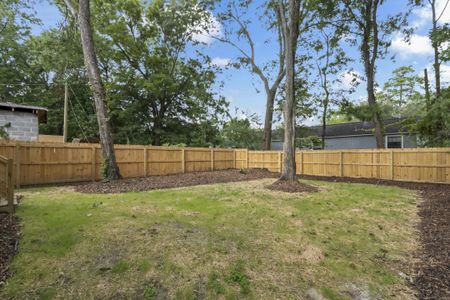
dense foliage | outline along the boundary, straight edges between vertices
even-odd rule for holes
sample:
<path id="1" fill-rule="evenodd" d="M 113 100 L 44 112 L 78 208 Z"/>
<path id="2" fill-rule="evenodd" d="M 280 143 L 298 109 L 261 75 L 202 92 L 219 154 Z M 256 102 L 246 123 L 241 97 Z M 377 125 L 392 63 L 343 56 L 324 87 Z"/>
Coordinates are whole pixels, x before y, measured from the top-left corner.
<path id="1" fill-rule="evenodd" d="M 116 143 L 163 144 L 183 143 L 195 146 L 210 146 L 219 144 L 219 129 L 228 105 L 223 97 L 215 93 L 213 88 L 221 84 L 216 79 L 216 70 L 209 62 L 209 58 L 197 52 L 202 46 L 192 38 L 196 32 L 204 30 L 210 15 L 197 1 L 154 1 L 150 4 L 132 0 L 121 1 L 96 1 L 92 3 L 92 13 L 96 16 L 93 20 L 98 58 L 107 94 L 107 104 L 110 111 L 110 121 Z M 0 85 L 0 98 L 4 101 L 41 105 L 50 109 L 48 123 L 41 126 L 41 133 L 62 135 L 63 115 L 64 83 L 69 84 L 69 139 L 76 138 L 87 139 L 98 136 L 94 107 L 85 71 L 77 27 L 70 21 L 61 24 L 59 28 L 45 30 L 36 36 L 30 34 L 30 25 L 40 22 L 31 15 L 18 15 L 20 11 L 28 8 L 18 0 L 1 6 L 2 19 L 6 25 L 0 36 L 1 58 L 0 81 L 7 84 Z M 61 4 L 60 9 L 65 14 L 65 7 Z"/>
<path id="2" fill-rule="evenodd" d="M 223 1 L 222 5 L 208 6 L 216 1 L 188 0 L 174 1 L 98 0 L 91 3 L 92 22 L 97 56 L 106 93 L 111 127 L 115 142 L 137 144 L 239 147 L 255 149 L 267 148 L 267 129 L 272 121 L 272 105 L 275 112 L 275 123 L 284 125 L 282 118 L 287 97 L 285 49 L 279 5 L 288 1 Z M 425 84 L 423 77 L 411 66 L 403 66 L 396 69 L 384 85 L 372 79 L 375 90 L 373 98 L 377 100 L 370 105 L 365 100 L 358 102 L 348 100 L 352 87 L 343 89 L 339 76 L 348 69 L 350 61 L 357 62 L 342 49 L 342 40 L 362 51 L 364 34 L 362 21 L 377 21 L 362 18 L 366 2 L 345 0 L 329 0 L 305 7 L 299 17 L 298 24 L 300 30 L 295 60 L 295 123 L 299 125 L 312 117 L 325 128 L 329 124 L 360 120 L 372 121 L 375 110 L 382 119 L 402 117 L 411 131 L 419 134 L 423 146 L 439 146 L 450 145 L 450 89 L 443 87 L 437 92 L 432 78 L 428 95 L 424 92 Z M 40 133 L 63 135 L 64 84 L 69 86 L 69 139 L 98 140 L 98 128 L 94 103 L 85 68 L 78 26 L 68 17 L 55 27 L 43 30 L 37 34 L 31 29 L 41 24 L 28 0 L 5 0 L 0 2 L 0 100 L 44 106 L 49 109 L 47 124 L 41 124 Z M 194 38 L 200 33 L 208 33 L 213 13 L 223 24 L 223 36 L 215 38 L 226 44 L 235 43 L 239 54 L 232 65 L 249 67 L 249 71 L 268 81 L 268 98 L 261 97 L 261 107 L 266 101 L 265 135 L 261 124 L 229 114 L 227 100 L 220 94 L 222 85 L 218 78 L 221 69 L 213 65 L 201 41 Z M 371 47 L 374 61 L 385 59 L 392 35 L 402 31 L 408 36 L 412 32 L 405 26 L 408 12 L 389 17 L 379 15 L 380 39 L 376 48 L 372 37 L 365 42 Z M 265 25 L 277 47 L 274 57 L 267 57 L 267 62 L 255 55 L 261 51 L 253 49 L 258 42 L 252 31 L 257 21 Z M 438 61 L 443 64 L 450 60 L 448 43 L 450 32 L 448 24 L 438 26 L 428 35 L 432 45 L 438 48 Z M 51 5 L 57 5 L 62 15 L 69 16 L 65 5 L 58 0 Z M 253 19 L 252 9 L 261 6 L 260 18 Z M 368 77 L 354 78 L 354 84 Z M 296 144 L 309 145 L 311 141 L 307 140 Z M 276 83 L 276 88 L 270 89 L 272 81 Z M 376 68 L 367 73 L 374 76 Z M 2 126 L 0 135 L 6 136 Z M 425 6 L 425 1 L 414 1 Z M 348 34 L 351 30 L 359 34 Z"/>

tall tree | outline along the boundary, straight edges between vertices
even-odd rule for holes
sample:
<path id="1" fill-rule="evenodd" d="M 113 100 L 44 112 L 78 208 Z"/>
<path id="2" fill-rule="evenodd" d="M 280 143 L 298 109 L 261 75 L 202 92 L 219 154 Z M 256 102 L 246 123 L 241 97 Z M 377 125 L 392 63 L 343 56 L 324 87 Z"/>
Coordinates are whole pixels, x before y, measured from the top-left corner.
<path id="1" fill-rule="evenodd" d="M 295 145 L 295 130 L 296 124 L 295 117 L 296 113 L 295 78 L 295 62 L 299 33 L 300 18 L 304 18 L 304 15 L 300 16 L 300 13 L 304 14 L 307 11 L 300 12 L 301 4 L 306 2 L 299 0 L 288 0 L 287 4 L 282 0 L 278 0 L 278 8 L 281 21 L 282 33 L 285 44 L 286 74 L 286 90 L 285 88 L 286 97 L 283 110 L 284 122 L 284 143 L 283 147 L 284 159 L 284 168 L 280 179 L 293 182 L 296 180 Z"/>
<path id="2" fill-rule="evenodd" d="M 375 95 L 376 75 L 376 68 L 377 60 L 384 57 L 391 42 L 388 38 L 393 32 L 398 32 L 406 23 L 407 13 L 401 13 L 394 16 L 389 16 L 381 21 L 378 14 L 380 6 L 386 2 L 385 0 L 369 0 L 365 1 L 355 0 L 343 0 L 344 5 L 343 18 L 346 22 L 344 25 L 352 36 L 359 38 L 359 47 L 364 68 L 366 80 L 367 100 L 371 112 L 374 125 L 377 148 L 384 148 L 383 127 L 379 106 Z M 356 44 L 356 40 L 351 41 Z"/>
<path id="3" fill-rule="evenodd" d="M 447 46 L 450 39 L 450 29 L 449 24 L 439 25 L 440 20 L 446 9 L 450 9 L 450 1 L 446 1 L 440 2 L 432 0 L 416 0 L 416 4 L 422 4 L 427 3 L 431 6 L 432 14 L 432 27 L 430 36 L 434 50 L 434 65 L 436 90 L 434 98 L 427 94 L 427 106 L 426 115 L 418 122 L 417 127 L 421 137 L 421 140 L 425 146 L 438 147 L 446 146 L 450 145 L 450 88 L 442 88 L 440 80 L 440 67 L 441 63 L 450 61 L 450 47 Z M 428 75 L 425 72 L 426 82 Z"/>
<path id="4" fill-rule="evenodd" d="M 439 29 L 440 31 L 440 26 L 438 26 L 438 22 L 439 22 L 447 7 L 450 1 L 447 0 L 445 5 L 442 11 L 438 11 L 437 4 L 437 0 L 427 0 L 430 6 L 432 14 L 432 24 L 431 35 L 432 45 L 434 53 L 434 62 L 433 67 L 434 65 L 435 78 L 436 98 L 439 98 L 441 95 L 441 76 L 440 72 L 441 60 L 441 50 L 440 48 L 441 44 L 437 37 Z"/>
<path id="5" fill-rule="evenodd" d="M 276 39 L 278 46 L 276 59 L 271 60 L 261 64 L 257 62 L 257 57 L 255 49 L 255 45 L 252 34 L 249 29 L 251 22 L 251 18 L 254 18 L 255 8 L 254 6 L 250 11 L 249 6 L 255 5 L 255 1 L 238 1 L 239 5 L 234 1 L 226 1 L 226 11 L 220 14 L 220 20 L 227 26 L 223 37 L 215 37 L 216 39 L 233 47 L 238 51 L 238 56 L 239 64 L 234 64 L 237 66 L 244 65 L 248 67 L 250 71 L 258 76 L 263 84 L 266 97 L 266 109 L 264 123 L 264 127 L 263 150 L 270 150 L 271 146 L 273 117 L 274 113 L 274 105 L 277 92 L 285 75 L 285 45 L 282 36 L 281 21 L 279 11 L 271 0 L 260 3 L 263 12 L 260 18 L 264 20 L 267 25 L 267 30 L 275 31 Z M 235 40 L 244 41 L 247 49 L 243 47 Z M 251 16 L 247 18 L 245 16 L 250 12 Z M 273 77 L 273 71 L 275 71 L 275 75 Z"/>
<path id="6" fill-rule="evenodd" d="M 106 106 L 106 96 L 101 77 L 97 59 L 91 26 L 90 15 L 90 0 L 78 0 L 78 11 L 72 0 L 63 0 L 69 11 L 77 22 L 79 28 L 85 64 L 93 93 L 96 110 L 97 122 L 98 122 L 100 139 L 105 169 L 103 173 L 106 179 L 113 180 L 121 178 L 116 160 L 113 140 L 109 123 L 108 114 Z"/>
<path id="7" fill-rule="evenodd" d="M 303 115 L 303 112 L 299 112 L 297 104 L 298 100 L 298 96 L 305 96 L 305 90 L 301 80 L 296 77 L 298 70 L 306 67 L 296 63 L 301 60 L 297 54 L 299 40 L 308 38 L 305 34 L 314 28 L 321 28 L 332 19 L 333 12 L 337 5 L 336 1 L 312 0 L 278 0 L 276 5 L 280 15 L 282 36 L 285 46 L 286 79 L 285 88 L 285 98 L 283 106 L 284 132 L 284 140 L 283 151 L 284 155 L 283 170 L 280 180 L 284 180 L 294 182 L 296 178 L 295 145 L 296 116 Z M 309 43 L 303 42 L 306 52 Z"/>
<path id="8" fill-rule="evenodd" d="M 329 111 L 330 105 L 338 103 L 338 98 L 344 95 L 344 91 L 338 87 L 342 81 L 338 74 L 343 68 L 349 60 L 346 56 L 344 51 L 339 45 L 340 36 L 332 27 L 319 30 L 320 34 L 320 38 L 315 43 L 317 72 L 319 79 L 318 85 L 320 90 L 319 95 L 316 96 L 316 101 L 322 114 L 321 115 L 322 130 L 321 135 L 322 145 L 322 149 L 325 149 L 325 141 L 327 125 L 327 121 L 329 117 Z M 352 87 L 348 92 L 353 91 L 353 87 L 357 81 L 356 82 L 356 77 L 352 83 Z"/>
<path id="9" fill-rule="evenodd" d="M 380 95 L 380 104 L 390 106 L 391 116 L 400 117 L 410 117 L 414 115 L 418 115 L 423 108 L 423 98 L 417 89 L 418 86 L 422 84 L 422 79 L 418 76 L 414 74 L 414 69 L 410 66 L 403 66 L 396 69 L 392 73 L 392 77 L 385 82 L 383 89 L 377 96 Z"/>
<path id="10" fill-rule="evenodd" d="M 114 0 L 102 1 L 98 0 L 93 8 L 96 12 L 96 28 L 99 36 L 106 38 L 105 54 L 101 56 L 101 68 L 109 73 L 108 87 L 110 103 L 112 110 L 113 129 L 119 140 L 156 145 L 180 143 L 208 146 L 215 144 L 214 136 L 198 135 L 205 130 L 210 133 L 214 124 L 218 124 L 227 108 L 227 103 L 224 98 L 216 93 L 212 88 L 216 83 L 216 69 L 211 66 L 210 59 L 197 53 L 200 48 L 195 39 L 195 34 L 204 30 L 202 26 L 207 26 L 210 16 L 209 12 L 195 0 L 171 1 L 155 0 L 149 5 L 133 0 Z"/>

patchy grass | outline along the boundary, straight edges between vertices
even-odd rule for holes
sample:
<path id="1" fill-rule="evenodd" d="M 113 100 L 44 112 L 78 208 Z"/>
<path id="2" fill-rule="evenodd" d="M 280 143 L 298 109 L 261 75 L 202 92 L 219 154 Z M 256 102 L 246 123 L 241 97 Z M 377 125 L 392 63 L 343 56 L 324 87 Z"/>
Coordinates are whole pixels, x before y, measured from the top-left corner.
<path id="1" fill-rule="evenodd" d="M 79 194 L 67 188 L 54 188 L 23 190 L 25 197 L 18 211 L 23 227 L 19 252 L 11 266 L 14 273 L 0 292 L 0 297 L 19 299 L 39 298 L 90 299 L 94 298 L 181 299 L 293 299 L 304 298 L 311 289 L 329 299 L 344 299 L 359 295 L 369 295 L 381 298 L 412 298 L 412 293 L 398 272 L 408 273 L 405 267 L 415 248 L 413 226 L 416 221 L 416 197 L 414 192 L 394 187 L 355 184 L 306 181 L 321 188 L 318 193 L 294 194 L 271 191 L 263 188 L 274 180 L 268 179 L 251 182 L 222 184 L 146 192 L 103 195 Z"/>

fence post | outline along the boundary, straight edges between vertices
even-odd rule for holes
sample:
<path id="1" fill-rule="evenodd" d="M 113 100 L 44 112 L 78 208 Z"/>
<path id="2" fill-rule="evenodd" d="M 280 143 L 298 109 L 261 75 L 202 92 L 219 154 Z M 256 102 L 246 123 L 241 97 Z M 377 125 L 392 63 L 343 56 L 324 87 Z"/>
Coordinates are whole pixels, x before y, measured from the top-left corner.
<path id="1" fill-rule="evenodd" d="M 211 155 L 210 153 L 211 161 L 211 171 L 214 171 L 214 149 L 211 149 Z"/>
<path id="2" fill-rule="evenodd" d="M 8 191 L 7 195 L 8 207 L 9 212 L 12 213 L 14 212 L 14 187 L 13 170 L 14 166 L 13 165 L 13 160 L 8 158 L 7 162 L 6 179 Z"/>
<path id="3" fill-rule="evenodd" d="M 390 154 L 391 158 L 391 162 L 390 175 L 391 180 L 394 180 L 394 152 L 391 150 Z"/>
<path id="4" fill-rule="evenodd" d="M 236 169 L 237 167 L 236 157 L 237 153 L 236 154 L 236 149 L 234 149 L 233 152 L 233 168 Z"/>
<path id="5" fill-rule="evenodd" d="M 249 152 L 247 148 L 246 150 L 246 169 L 250 168 L 249 167 Z"/>
<path id="6" fill-rule="evenodd" d="M 282 159 L 281 152 L 278 152 L 278 167 L 279 173 L 282 173 Z"/>
<path id="7" fill-rule="evenodd" d="M 183 147 L 181 150 L 181 155 L 182 173 L 185 173 L 185 150 Z"/>
<path id="8" fill-rule="evenodd" d="M 300 154 L 300 175 L 304 175 L 304 164 L 303 162 L 304 158 L 303 151 L 301 151 Z"/>
<path id="9" fill-rule="evenodd" d="M 96 180 L 96 148 L 97 147 L 93 146 L 91 148 L 91 180 L 94 181 Z"/>
<path id="10" fill-rule="evenodd" d="M 15 157 L 16 167 L 15 182 L 15 186 L 18 188 L 20 188 L 21 182 L 21 177 L 20 179 L 21 174 L 20 169 L 21 168 L 20 163 L 20 146 L 21 145 L 17 144 L 15 150 Z"/>
<path id="11" fill-rule="evenodd" d="M 143 150 L 144 152 L 144 169 L 143 167 L 144 173 L 144 177 L 147 177 L 148 176 L 147 169 L 148 160 L 147 157 L 147 153 L 148 151 L 147 146 L 144 146 Z"/>
<path id="12" fill-rule="evenodd" d="M 343 151 L 340 151 L 340 177 L 343 177 Z"/>

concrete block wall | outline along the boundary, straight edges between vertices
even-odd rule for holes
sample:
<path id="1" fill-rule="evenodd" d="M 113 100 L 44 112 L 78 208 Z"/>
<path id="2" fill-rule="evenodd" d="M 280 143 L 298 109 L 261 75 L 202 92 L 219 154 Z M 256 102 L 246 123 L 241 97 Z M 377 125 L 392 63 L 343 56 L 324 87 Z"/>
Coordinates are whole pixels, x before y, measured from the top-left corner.
<path id="1" fill-rule="evenodd" d="M 9 139 L 13 140 L 30 141 L 37 141 L 38 139 L 39 129 L 38 116 L 31 113 L 23 112 L 17 112 L 0 110 L 0 126 L 3 126 L 9 123 L 12 125 L 4 129 L 8 132 Z"/>

